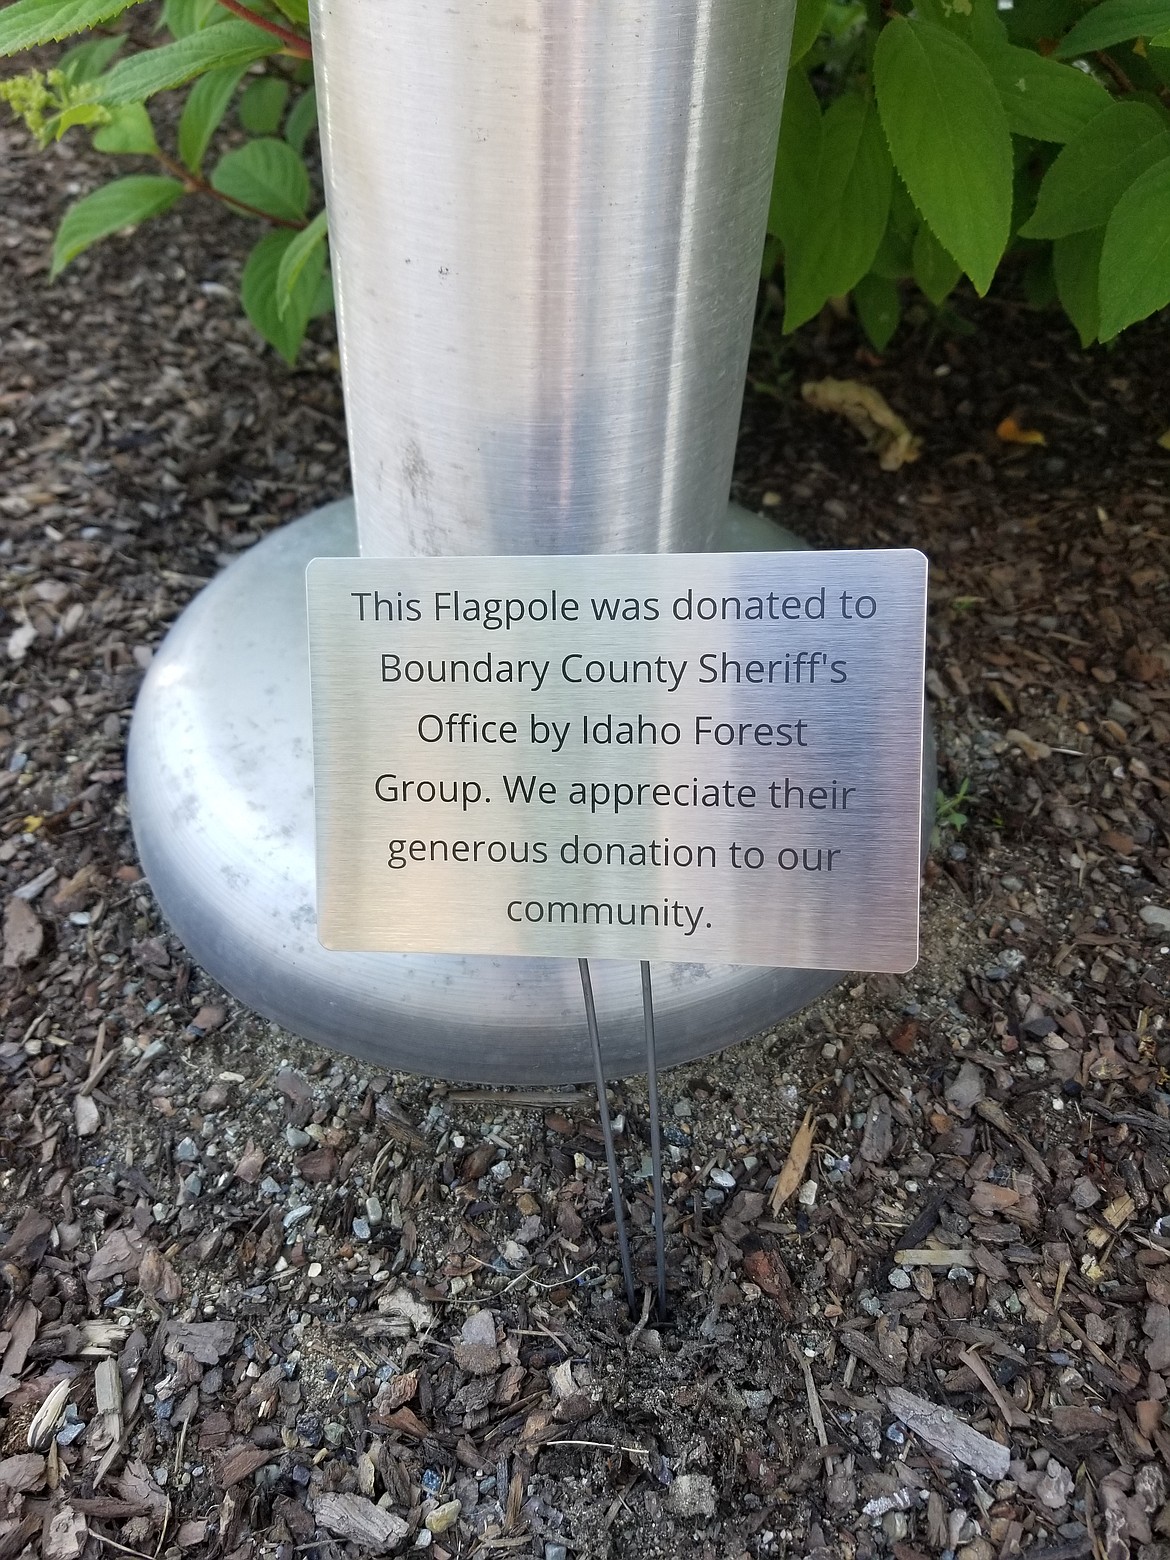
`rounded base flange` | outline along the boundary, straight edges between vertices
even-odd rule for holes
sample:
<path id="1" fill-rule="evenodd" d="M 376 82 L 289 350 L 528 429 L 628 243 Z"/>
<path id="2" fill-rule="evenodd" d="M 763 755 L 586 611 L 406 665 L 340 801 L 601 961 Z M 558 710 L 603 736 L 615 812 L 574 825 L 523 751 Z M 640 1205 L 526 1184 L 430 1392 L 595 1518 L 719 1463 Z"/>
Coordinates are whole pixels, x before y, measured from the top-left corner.
<path id="1" fill-rule="evenodd" d="M 154 659 L 135 708 L 129 745 L 128 784 L 135 837 L 145 872 L 164 913 L 197 962 L 242 1002 L 298 1035 L 390 1068 L 464 1081 L 503 1084 L 569 1083 L 593 1077 L 576 961 L 329 952 L 316 939 L 312 734 L 304 571 L 312 557 L 357 555 L 353 501 L 343 500 L 310 514 L 260 542 L 208 585 L 177 620 Z M 691 1060 L 763 1031 L 823 994 L 841 978 L 839 973 L 776 968 L 655 964 L 655 1015 L 659 1066 Z M 646 1070 L 638 964 L 596 960 L 591 965 L 607 1076 L 622 1077 Z M 804 545 L 778 527 L 733 506 L 720 545 L 726 550 L 767 550 Z M 936 776 L 930 741 L 923 765 L 924 821 L 932 816 Z"/>

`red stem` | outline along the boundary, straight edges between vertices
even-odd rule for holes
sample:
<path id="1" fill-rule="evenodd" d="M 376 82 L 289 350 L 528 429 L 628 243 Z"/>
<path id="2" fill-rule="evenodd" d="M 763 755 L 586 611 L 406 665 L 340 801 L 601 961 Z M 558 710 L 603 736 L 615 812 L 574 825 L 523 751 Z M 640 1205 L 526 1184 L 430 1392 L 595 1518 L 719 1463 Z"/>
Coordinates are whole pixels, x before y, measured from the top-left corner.
<path id="1" fill-rule="evenodd" d="M 219 0 L 220 4 L 234 14 L 278 38 L 285 45 L 287 52 L 299 58 L 308 60 L 312 58 L 311 43 L 307 38 L 268 19 L 261 16 L 238 0 Z"/>
<path id="2" fill-rule="evenodd" d="M 188 192 L 205 194 L 242 213 L 260 218 L 277 226 L 299 231 L 308 225 L 304 221 L 281 218 L 217 190 L 209 181 L 176 162 L 160 149 L 155 151 L 156 160 L 174 177 L 180 180 Z"/>

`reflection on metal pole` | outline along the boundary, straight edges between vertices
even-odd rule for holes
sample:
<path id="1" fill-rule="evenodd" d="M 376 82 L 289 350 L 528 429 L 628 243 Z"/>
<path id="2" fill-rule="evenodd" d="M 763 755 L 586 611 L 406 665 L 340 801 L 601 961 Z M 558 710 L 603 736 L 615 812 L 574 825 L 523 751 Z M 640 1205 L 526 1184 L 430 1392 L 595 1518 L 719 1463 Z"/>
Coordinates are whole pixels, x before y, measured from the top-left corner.
<path id="1" fill-rule="evenodd" d="M 599 1109 L 612 1194 L 624 1282 L 631 1318 L 636 1314 L 635 1290 L 624 1206 L 608 1104 L 598 1028 L 588 959 L 578 960 L 594 1063 Z"/>
<path id="2" fill-rule="evenodd" d="M 641 977 L 646 1043 L 651 1142 L 656 1258 L 658 1321 L 665 1322 L 667 1315 L 664 1213 L 664 1193 L 654 1016 L 650 962 L 641 961 Z"/>

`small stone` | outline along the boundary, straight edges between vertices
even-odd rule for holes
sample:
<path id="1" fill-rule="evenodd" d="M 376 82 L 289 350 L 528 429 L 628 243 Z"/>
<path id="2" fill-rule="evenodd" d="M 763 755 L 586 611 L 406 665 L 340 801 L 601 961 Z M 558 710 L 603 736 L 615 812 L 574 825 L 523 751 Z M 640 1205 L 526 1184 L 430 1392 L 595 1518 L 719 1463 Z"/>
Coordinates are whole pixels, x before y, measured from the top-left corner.
<path id="1" fill-rule="evenodd" d="M 682 1474 L 675 1478 L 667 1491 L 666 1503 L 672 1514 L 686 1518 L 714 1515 L 716 1500 L 713 1482 L 709 1476 L 698 1474 Z"/>
<path id="2" fill-rule="evenodd" d="M 546 1542 L 544 1548 L 544 1560 L 567 1560 L 567 1549 L 565 1545 L 558 1543 L 550 1542 Z"/>
<path id="3" fill-rule="evenodd" d="M 96 1104 L 90 1096 L 78 1094 L 74 1101 L 75 1128 L 78 1136 L 83 1138 L 95 1135 L 100 1128 L 100 1114 Z"/>
<path id="4" fill-rule="evenodd" d="M 499 1161 L 491 1166 L 490 1173 L 493 1179 L 501 1183 L 509 1179 L 512 1173 L 512 1164 L 506 1159 Z"/>
<path id="5" fill-rule="evenodd" d="M 187 1137 L 180 1141 L 174 1151 L 174 1158 L 181 1163 L 193 1163 L 199 1159 L 199 1148 L 191 1138 Z"/>
<path id="6" fill-rule="evenodd" d="M 3 963 L 6 968 L 19 968 L 34 961 L 41 952 L 44 941 L 44 929 L 31 905 L 24 899 L 14 898 L 9 900 L 5 911 L 3 927 Z"/>
<path id="7" fill-rule="evenodd" d="M 371 1237 L 371 1228 L 368 1220 L 363 1217 L 356 1217 L 353 1221 L 352 1226 L 352 1230 L 356 1239 L 363 1241 L 369 1241 Z"/>
<path id="8" fill-rule="evenodd" d="M 460 1341 L 454 1347 L 455 1360 L 459 1368 L 471 1374 L 481 1376 L 493 1374 L 500 1367 L 500 1357 L 497 1345 L 495 1319 L 490 1311 L 481 1310 L 468 1317 L 462 1328 Z"/>
<path id="9" fill-rule="evenodd" d="M 295 1426 L 297 1436 L 308 1446 L 315 1449 L 321 1446 L 324 1438 L 324 1426 L 321 1417 L 315 1414 L 306 1414 L 298 1417 Z"/>
<path id="10" fill-rule="evenodd" d="M 457 1522 L 461 1513 L 461 1502 L 455 1499 L 437 1506 L 425 1519 L 426 1528 L 433 1534 L 443 1534 Z"/>
<path id="11" fill-rule="evenodd" d="M 288 1147 L 293 1150 L 305 1148 L 313 1141 L 309 1134 L 300 1128 L 290 1124 L 285 1128 L 285 1139 Z"/>
<path id="12" fill-rule="evenodd" d="M 715 1167 L 710 1174 L 710 1179 L 716 1186 L 726 1190 L 734 1190 L 737 1184 L 734 1175 L 725 1169 Z"/>
<path id="13" fill-rule="evenodd" d="M 681 1098 L 675 1102 L 672 1108 L 672 1113 L 676 1119 L 690 1119 L 692 1116 L 692 1102 L 687 1098 Z"/>
<path id="14" fill-rule="evenodd" d="M 889 1273 L 889 1286 L 899 1290 L 905 1290 L 910 1288 L 912 1282 L 910 1274 L 903 1268 L 897 1266 Z"/>
<path id="15" fill-rule="evenodd" d="M 1151 904 L 1142 906 L 1138 914 L 1144 923 L 1161 931 L 1170 932 L 1170 909 Z"/>
<path id="16" fill-rule="evenodd" d="M 202 1193 L 203 1187 L 202 1178 L 197 1174 L 191 1174 L 183 1182 L 178 1195 L 177 1201 L 180 1206 L 191 1205 Z"/>
<path id="17" fill-rule="evenodd" d="M 419 1550 L 426 1550 L 432 1547 L 433 1541 L 433 1535 L 429 1529 L 424 1526 L 416 1535 L 411 1548 Z"/>

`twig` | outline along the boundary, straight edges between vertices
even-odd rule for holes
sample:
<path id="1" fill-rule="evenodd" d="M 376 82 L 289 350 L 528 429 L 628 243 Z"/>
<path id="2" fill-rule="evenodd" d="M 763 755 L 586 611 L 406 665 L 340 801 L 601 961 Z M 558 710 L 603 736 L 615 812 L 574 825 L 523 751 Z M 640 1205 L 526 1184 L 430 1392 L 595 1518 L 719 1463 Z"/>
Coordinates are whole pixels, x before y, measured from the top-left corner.
<path id="1" fill-rule="evenodd" d="M 790 1350 L 800 1366 L 803 1375 L 810 1416 L 815 1429 L 819 1445 L 823 1449 L 828 1447 L 829 1443 L 818 1392 L 812 1373 L 810 1363 L 799 1346 L 790 1339 Z"/>
<path id="2" fill-rule="evenodd" d="M 1024 1133 L 1017 1129 L 997 1103 L 988 1099 L 982 1099 L 975 1106 L 976 1113 L 1013 1142 L 1027 1161 L 1044 1186 L 1052 1185 L 1052 1177 L 1042 1157 Z"/>
<path id="3" fill-rule="evenodd" d="M 139 1560 L 152 1560 L 152 1557 L 143 1552 L 126 1546 L 101 1534 L 91 1531 L 88 1535 L 102 1544 L 123 1554 L 135 1557 Z"/>
<path id="4" fill-rule="evenodd" d="M 220 4 L 237 16 L 278 38 L 285 45 L 288 52 L 296 57 L 307 60 L 312 58 L 311 42 L 302 35 L 294 32 L 262 16 L 237 0 L 219 0 Z"/>
<path id="5" fill-rule="evenodd" d="M 995 1382 L 983 1361 L 973 1349 L 968 1348 L 959 1351 L 958 1357 L 964 1362 L 980 1382 L 991 1397 L 1008 1429 L 1029 1427 L 1031 1422 L 1028 1414 L 1005 1397 Z"/>
<path id="6" fill-rule="evenodd" d="M 599 1449 L 610 1451 L 619 1451 L 632 1455 L 649 1456 L 647 1448 L 640 1446 L 629 1446 L 612 1443 L 602 1443 L 589 1440 L 563 1439 L 544 1443 L 546 1447 L 573 1447 Z"/>

